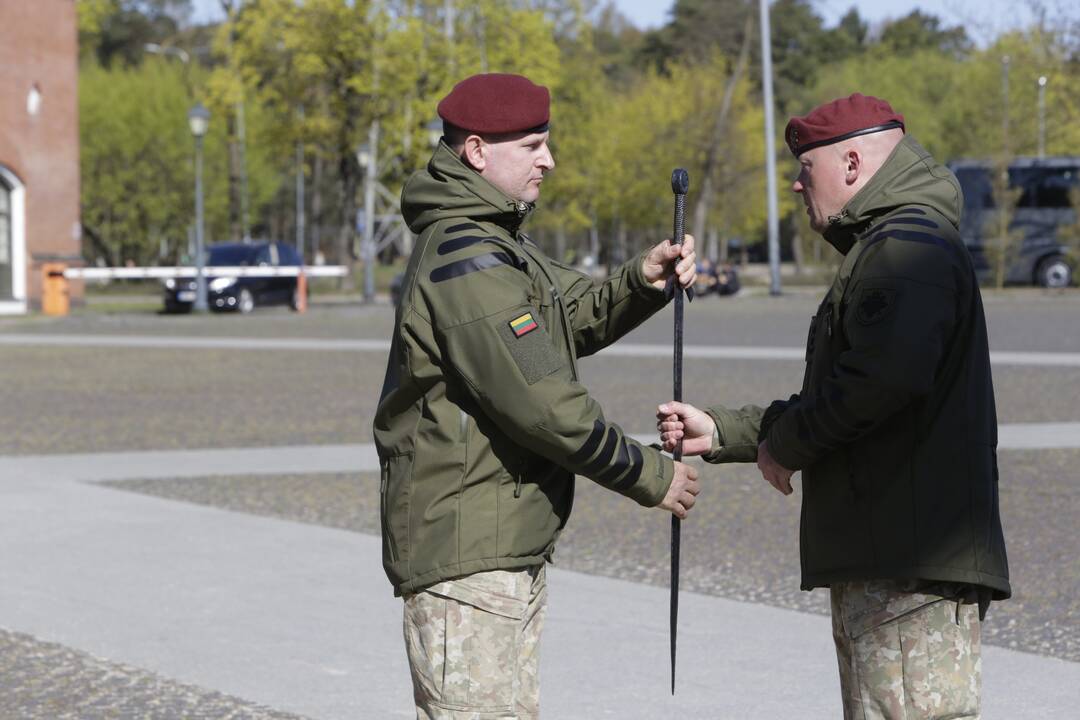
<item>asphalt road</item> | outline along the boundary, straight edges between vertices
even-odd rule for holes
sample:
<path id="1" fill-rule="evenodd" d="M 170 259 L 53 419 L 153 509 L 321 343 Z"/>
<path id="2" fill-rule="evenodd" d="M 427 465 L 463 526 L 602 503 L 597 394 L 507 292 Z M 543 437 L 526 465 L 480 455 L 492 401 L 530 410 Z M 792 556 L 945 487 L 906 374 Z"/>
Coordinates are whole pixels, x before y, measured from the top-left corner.
<path id="1" fill-rule="evenodd" d="M 367 443 L 385 367 L 385 354 L 377 351 L 204 348 L 51 346 L 28 343 L 0 346 L 0 408 L 0 456 L 163 449 Z M 984 630 L 986 642 L 1080 663 L 1080 497 L 1075 491 L 1079 450 L 1007 450 L 1001 453 L 1001 503 L 1016 597 L 994 606 Z M 797 548 L 798 495 L 786 499 L 770 489 L 748 467 L 719 469 L 705 468 L 706 491 L 683 532 L 686 588 L 729 598 L 819 613 L 826 607 L 821 593 L 799 592 Z M 151 313 L 79 313 L 67 318 L 0 318 L 0 334 L 228 338 L 386 339 L 393 325 L 392 309 L 345 304 L 317 305 L 304 317 L 272 309 L 247 316 L 162 316 Z M 377 482 L 366 475 L 295 475 L 287 476 L 226 476 L 184 481 L 128 480 L 112 483 L 118 489 L 377 535 Z M 558 566 L 650 584 L 666 585 L 666 523 L 655 522 L 657 514 L 581 481 L 574 515 L 555 555 Z M 0 707 L 17 697 L 20 708 L 42 705 L 41 687 L 55 658 L 67 663 L 85 697 L 109 673 L 128 678 L 98 698 L 103 707 L 130 688 L 162 684 L 176 708 L 191 702 L 190 717 L 276 717 L 270 710 L 215 696 L 12 633 L 0 632 L 0 669 L 41 667 L 41 676 L 0 672 Z M 800 347 L 820 293 L 801 289 L 781 297 L 702 298 L 688 308 L 686 343 L 697 345 Z M 1080 294 L 1019 290 L 985 294 L 993 351 L 1080 352 Z M 583 380 L 605 408 L 606 415 L 633 433 L 651 432 L 653 407 L 668 396 L 671 364 L 662 358 L 613 358 L 583 360 Z M 1000 423 L 1080 422 L 1080 367 L 995 366 Z M 799 360 L 707 360 L 687 363 L 686 397 L 732 405 L 765 402 L 797 390 L 803 370 Z M 661 344 L 670 342 L 670 309 L 633 332 L 626 342 Z M 236 714 L 214 714 L 218 702 Z"/>

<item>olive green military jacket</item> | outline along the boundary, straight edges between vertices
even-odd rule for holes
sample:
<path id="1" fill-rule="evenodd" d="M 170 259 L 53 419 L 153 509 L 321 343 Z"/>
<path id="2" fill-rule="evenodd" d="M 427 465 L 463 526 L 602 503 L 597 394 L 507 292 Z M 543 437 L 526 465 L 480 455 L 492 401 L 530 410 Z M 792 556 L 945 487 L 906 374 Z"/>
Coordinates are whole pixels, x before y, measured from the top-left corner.
<path id="1" fill-rule="evenodd" d="M 786 468 L 803 471 L 803 496 L 800 540 L 803 590 L 848 580 L 913 579 L 956 582 L 989 588 L 997 599 L 1011 594 L 998 504 L 997 429 L 985 317 L 971 260 L 957 233 L 963 197 L 953 176 L 908 135 L 865 187 L 831 220 L 824 237 L 844 255 L 839 271 L 810 325 L 802 393 L 764 408 L 712 408 L 722 447 L 705 458 L 711 462 L 754 462 L 760 440 L 767 439 L 771 456 Z"/>
<path id="2" fill-rule="evenodd" d="M 467 166 L 443 143 L 425 170 L 413 174 L 402 194 L 402 209 L 409 226 L 419 236 L 403 281 L 387 371 L 375 420 L 374 435 L 382 467 L 381 498 L 384 567 L 396 593 L 408 593 L 451 578 L 486 570 L 526 568 L 550 560 L 556 538 L 571 513 L 575 472 L 650 507 L 665 497 L 675 470 L 671 460 L 631 439 L 607 419 L 578 380 L 577 358 L 597 352 L 645 320 L 665 304 L 664 293 L 646 283 L 641 270 L 643 255 L 632 259 L 602 284 L 550 260 L 519 229 L 532 206 L 511 200 Z"/>

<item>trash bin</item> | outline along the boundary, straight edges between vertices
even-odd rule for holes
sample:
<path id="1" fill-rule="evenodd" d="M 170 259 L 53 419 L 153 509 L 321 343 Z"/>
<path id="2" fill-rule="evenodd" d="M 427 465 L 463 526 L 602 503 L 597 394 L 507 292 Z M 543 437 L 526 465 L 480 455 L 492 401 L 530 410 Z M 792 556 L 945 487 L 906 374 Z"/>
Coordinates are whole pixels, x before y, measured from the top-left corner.
<path id="1" fill-rule="evenodd" d="M 42 310 L 45 315 L 62 316 L 68 314 L 70 304 L 68 282 L 64 274 L 67 266 L 63 263 L 44 263 L 43 268 L 43 281 Z"/>

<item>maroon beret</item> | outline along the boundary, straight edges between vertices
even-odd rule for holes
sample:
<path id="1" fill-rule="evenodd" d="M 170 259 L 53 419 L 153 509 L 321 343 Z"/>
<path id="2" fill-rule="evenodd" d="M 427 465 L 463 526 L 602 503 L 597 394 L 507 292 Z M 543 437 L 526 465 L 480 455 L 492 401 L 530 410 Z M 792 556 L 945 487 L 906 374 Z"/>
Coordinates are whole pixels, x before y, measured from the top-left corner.
<path id="1" fill-rule="evenodd" d="M 896 128 L 904 129 L 904 119 L 902 115 L 894 111 L 887 101 L 877 98 L 856 93 L 845 98 L 841 98 L 819 106 L 806 115 L 789 119 L 785 132 L 785 139 L 792 153 L 797 157 L 808 150 L 858 136 Z"/>
<path id="2" fill-rule="evenodd" d="M 462 129 L 474 132 L 495 134 L 528 131 L 543 131 L 549 122 L 550 95 L 547 88 L 536 84 L 521 75 L 491 73 L 474 75 L 458 83 L 448 95 L 440 101 L 437 107 L 438 114 L 444 121 Z"/>

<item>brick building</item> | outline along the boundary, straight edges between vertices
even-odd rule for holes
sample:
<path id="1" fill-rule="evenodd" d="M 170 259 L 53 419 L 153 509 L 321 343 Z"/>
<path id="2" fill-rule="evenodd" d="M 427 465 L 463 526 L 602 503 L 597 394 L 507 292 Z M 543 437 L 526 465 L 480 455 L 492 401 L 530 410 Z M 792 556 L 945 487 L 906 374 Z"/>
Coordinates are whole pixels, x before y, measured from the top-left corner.
<path id="1" fill-rule="evenodd" d="M 40 306 L 42 287 L 42 263 L 54 261 L 81 265 L 80 189 L 77 80 L 78 56 L 75 0 L 0 0 L 0 314 L 22 313 Z M 82 301 L 81 282 L 71 287 L 74 302 Z"/>

